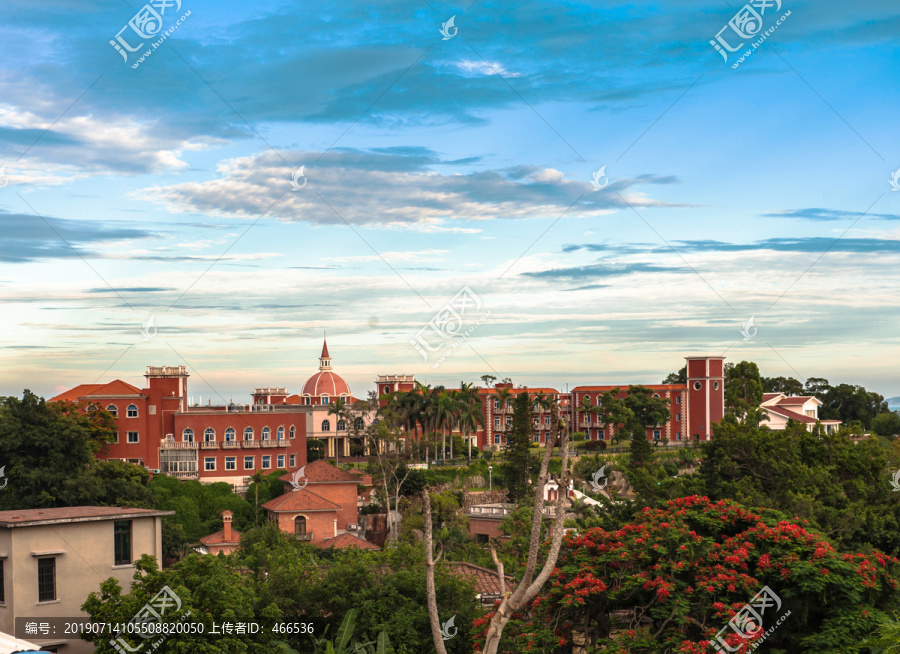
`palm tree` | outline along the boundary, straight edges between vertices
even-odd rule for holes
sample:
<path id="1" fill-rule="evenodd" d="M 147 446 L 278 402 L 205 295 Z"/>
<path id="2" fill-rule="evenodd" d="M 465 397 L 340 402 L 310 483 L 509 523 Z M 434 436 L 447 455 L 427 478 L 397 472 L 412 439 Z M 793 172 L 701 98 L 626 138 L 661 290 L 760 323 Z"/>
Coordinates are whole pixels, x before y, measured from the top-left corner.
<path id="1" fill-rule="evenodd" d="M 482 402 L 477 389 L 472 383 L 460 382 L 459 398 L 461 403 L 458 417 L 460 428 L 463 432 L 468 443 L 468 460 L 471 464 L 472 448 L 470 433 L 477 430 L 478 424 L 484 426 L 484 414 L 482 408 Z"/>

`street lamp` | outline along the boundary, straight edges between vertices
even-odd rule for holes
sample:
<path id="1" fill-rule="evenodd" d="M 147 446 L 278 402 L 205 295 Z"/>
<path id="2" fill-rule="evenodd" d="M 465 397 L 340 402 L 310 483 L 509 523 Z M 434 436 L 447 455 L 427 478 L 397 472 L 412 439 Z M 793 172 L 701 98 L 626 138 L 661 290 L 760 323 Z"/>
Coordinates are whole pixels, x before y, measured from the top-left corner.
<path id="1" fill-rule="evenodd" d="M 492 466 L 488 464 L 489 478 L 489 491 L 493 490 L 492 489 Z"/>

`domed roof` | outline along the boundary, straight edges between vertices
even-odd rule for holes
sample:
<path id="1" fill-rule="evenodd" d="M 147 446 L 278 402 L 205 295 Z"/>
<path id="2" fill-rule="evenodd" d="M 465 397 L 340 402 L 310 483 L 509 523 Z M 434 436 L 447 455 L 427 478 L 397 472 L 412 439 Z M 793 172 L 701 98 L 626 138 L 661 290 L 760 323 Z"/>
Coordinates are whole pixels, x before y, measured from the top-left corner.
<path id="1" fill-rule="evenodd" d="M 316 397 L 327 395 L 331 397 L 350 396 L 351 392 L 348 384 L 337 374 L 331 370 L 331 359 L 327 347 L 327 342 L 323 342 L 323 347 L 320 359 L 319 372 L 315 374 L 306 381 L 301 394 Z"/>
<path id="2" fill-rule="evenodd" d="M 343 395 L 349 396 L 351 393 L 348 385 L 340 376 L 333 372 L 329 371 L 320 371 L 308 379 L 304 385 L 302 392 L 303 395 L 317 396 L 326 395 L 333 397 L 337 397 Z"/>

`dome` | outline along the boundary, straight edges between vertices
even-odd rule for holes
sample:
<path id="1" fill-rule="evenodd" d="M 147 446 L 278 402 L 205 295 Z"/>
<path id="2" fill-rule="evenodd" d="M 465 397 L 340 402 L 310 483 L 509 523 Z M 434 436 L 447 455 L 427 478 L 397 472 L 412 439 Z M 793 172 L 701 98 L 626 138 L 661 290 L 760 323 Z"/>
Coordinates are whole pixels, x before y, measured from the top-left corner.
<path id="1" fill-rule="evenodd" d="M 319 372 L 310 377 L 303 386 L 302 395 L 316 397 L 324 395 L 331 397 L 350 396 L 351 392 L 348 384 L 337 374 L 331 370 L 331 359 L 327 347 L 327 342 L 323 342 L 323 347 L 320 359 Z"/>
<path id="2" fill-rule="evenodd" d="M 317 396 L 326 395 L 333 397 L 339 397 L 342 395 L 350 396 L 351 393 L 348 384 L 336 373 L 329 371 L 320 371 L 308 379 L 304 385 L 302 392 L 303 395 Z"/>

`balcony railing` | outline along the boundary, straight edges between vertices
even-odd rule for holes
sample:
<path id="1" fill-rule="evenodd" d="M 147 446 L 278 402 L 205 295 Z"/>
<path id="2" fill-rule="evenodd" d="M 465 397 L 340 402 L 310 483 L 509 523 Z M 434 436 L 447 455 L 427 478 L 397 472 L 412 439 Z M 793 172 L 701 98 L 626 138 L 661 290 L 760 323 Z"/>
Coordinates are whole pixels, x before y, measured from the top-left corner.
<path id="1" fill-rule="evenodd" d="M 258 441 L 242 441 L 242 444 L 244 448 L 259 448 L 260 446 L 260 442 Z"/>
<path id="2" fill-rule="evenodd" d="M 162 449 L 198 449 L 199 444 L 196 442 L 179 442 L 162 439 L 160 447 Z"/>
<path id="3" fill-rule="evenodd" d="M 201 444 L 201 449 L 218 449 L 220 444 L 216 441 L 203 441 Z"/>
<path id="4" fill-rule="evenodd" d="M 224 441 L 222 444 L 223 449 L 236 449 L 240 447 L 240 446 L 239 442 L 231 440 L 232 441 Z"/>
<path id="5" fill-rule="evenodd" d="M 182 479 L 193 480 L 198 479 L 199 475 L 197 471 L 181 471 L 177 472 L 166 472 L 165 474 L 173 477 L 177 479 Z"/>
<path id="6" fill-rule="evenodd" d="M 307 532 L 303 533 L 295 533 L 294 535 L 297 540 L 306 541 L 310 541 L 313 537 L 313 532 Z"/>
<path id="7" fill-rule="evenodd" d="M 276 441 L 268 440 L 263 440 L 261 441 L 260 442 L 262 447 L 265 448 L 273 448 L 277 447 L 277 445 Z"/>

